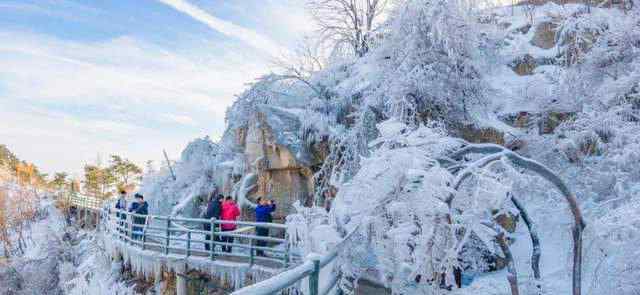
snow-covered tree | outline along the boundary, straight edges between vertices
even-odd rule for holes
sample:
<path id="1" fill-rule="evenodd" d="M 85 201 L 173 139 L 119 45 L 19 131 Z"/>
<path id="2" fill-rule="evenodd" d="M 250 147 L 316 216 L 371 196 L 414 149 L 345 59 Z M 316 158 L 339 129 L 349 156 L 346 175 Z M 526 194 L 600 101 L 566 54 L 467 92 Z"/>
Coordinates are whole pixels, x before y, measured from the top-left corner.
<path id="1" fill-rule="evenodd" d="M 491 48 L 485 45 L 480 29 L 481 24 L 476 21 L 475 11 L 476 7 L 468 1 L 410 0 L 400 5 L 391 13 L 388 33 L 381 46 L 378 57 L 384 60 L 384 77 L 377 91 L 382 97 L 388 113 L 392 116 L 398 116 L 407 121 L 422 122 L 434 119 L 471 122 L 471 113 L 484 103 L 486 90 L 477 60 L 481 60 L 481 56 L 488 54 Z"/>
<path id="2" fill-rule="evenodd" d="M 382 20 L 388 0 L 308 0 L 308 9 L 314 18 L 319 28 L 321 39 L 325 40 L 332 43 L 331 45 L 337 48 L 344 48 L 345 46 L 357 56 L 362 57 L 369 51 L 376 38 L 377 30 Z"/>

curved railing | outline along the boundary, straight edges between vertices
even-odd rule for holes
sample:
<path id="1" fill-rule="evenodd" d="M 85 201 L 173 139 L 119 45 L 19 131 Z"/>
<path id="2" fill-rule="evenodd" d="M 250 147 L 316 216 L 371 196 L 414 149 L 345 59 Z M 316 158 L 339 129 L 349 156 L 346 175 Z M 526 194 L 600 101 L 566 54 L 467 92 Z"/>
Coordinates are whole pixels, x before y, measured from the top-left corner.
<path id="1" fill-rule="evenodd" d="M 191 256 L 207 257 L 213 260 L 221 258 L 238 262 L 245 262 L 251 265 L 258 264 L 272 268 L 285 268 L 289 266 L 292 258 L 286 237 L 286 226 L 282 224 L 235 221 L 227 221 L 212 219 L 183 218 L 170 216 L 144 215 L 118 210 L 103 209 L 103 223 L 106 230 L 113 238 L 143 250 L 156 252 L 166 255 L 190 257 Z M 254 233 L 256 228 L 262 228 L 279 233 L 284 232 L 285 238 L 281 238 L 269 236 L 259 236 Z M 223 224 L 235 224 L 237 229 L 226 231 L 220 229 Z M 224 251 L 224 247 L 229 247 L 231 251 Z"/>
<path id="2" fill-rule="evenodd" d="M 333 251 L 325 256 L 317 256 L 311 257 L 303 263 L 297 266 L 268 279 L 235 291 L 231 295 L 265 295 L 276 294 L 289 288 L 305 279 L 308 279 L 309 295 L 325 295 L 335 288 L 340 278 L 340 274 L 331 273 L 329 279 L 320 286 L 320 271 L 335 259 L 338 253 L 337 251 Z"/>
<path id="3" fill-rule="evenodd" d="M 121 241 L 129 246 L 166 255 L 190 257 L 195 256 L 208 258 L 212 260 L 223 259 L 245 262 L 251 265 L 258 264 L 272 268 L 290 268 L 274 276 L 268 279 L 235 291 L 234 295 L 264 295 L 277 293 L 285 290 L 308 278 L 309 295 L 327 295 L 337 286 L 341 275 L 331 270 L 329 276 L 321 281 L 320 272 L 334 261 L 339 252 L 358 227 L 348 234 L 329 254 L 312 256 L 298 265 L 291 268 L 292 261 L 299 261 L 299 257 L 291 253 L 286 232 L 286 225 L 280 224 L 208 219 L 183 218 L 170 216 L 144 215 L 101 207 L 103 202 L 94 198 L 74 194 L 70 197 L 72 205 L 83 208 L 101 210 L 102 228 L 115 239 Z M 255 228 L 261 228 L 284 232 L 284 238 L 255 235 Z M 230 231 L 220 230 L 222 224 L 235 224 L 237 229 Z M 233 252 L 225 252 L 221 247 L 231 247 Z M 259 257 L 258 252 L 266 253 Z M 228 238 L 234 238 L 230 243 Z M 205 245 L 209 245 L 208 251 Z"/>
<path id="4" fill-rule="evenodd" d="M 337 258 L 339 253 L 352 239 L 359 230 L 361 224 L 359 224 L 349 232 L 329 253 L 322 255 L 310 255 L 302 264 L 278 274 L 268 279 L 235 291 L 231 295 L 269 295 L 284 291 L 306 279 L 308 280 L 308 295 L 326 295 L 336 288 L 343 274 L 335 268 L 330 270 L 328 276 L 321 278 L 320 273 L 322 269 L 328 266 Z"/>

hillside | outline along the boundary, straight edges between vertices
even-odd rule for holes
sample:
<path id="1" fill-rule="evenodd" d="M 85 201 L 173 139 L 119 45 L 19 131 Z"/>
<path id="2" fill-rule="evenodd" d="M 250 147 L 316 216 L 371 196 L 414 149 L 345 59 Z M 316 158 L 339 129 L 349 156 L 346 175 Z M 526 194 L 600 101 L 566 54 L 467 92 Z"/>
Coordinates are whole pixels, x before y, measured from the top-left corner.
<path id="1" fill-rule="evenodd" d="M 294 203 L 331 208 L 322 220 L 341 236 L 364 221 L 374 230 L 361 236 L 378 241 L 375 248 L 355 248 L 345 255 L 343 271 L 357 277 L 372 276 L 398 293 L 436 292 L 418 278 L 434 271 L 418 261 L 427 259 L 414 248 L 427 247 L 411 232 L 410 215 L 424 232 L 431 225 L 428 216 L 441 213 L 437 200 L 453 177 L 435 160 L 466 143 L 495 143 L 546 165 L 574 190 L 586 222 L 583 281 L 584 294 L 635 294 L 640 288 L 634 278 L 640 277 L 640 265 L 624 263 L 637 255 L 640 175 L 640 10 L 549 3 L 530 9 L 525 6 L 473 10 L 462 1 L 433 1 L 409 0 L 394 8 L 384 26 L 384 34 L 367 55 L 354 59 L 334 58 L 322 69 L 306 77 L 274 74 L 260 79 L 227 110 L 227 130 L 217 144 L 206 138 L 191 142 L 176 167 L 178 180 L 170 182 L 167 170 L 145 179 L 144 187 L 158 212 L 196 216 L 204 196 L 213 190 L 234 196 L 249 209 L 257 196 L 270 195 L 280 204 L 277 214 L 281 218 L 296 212 Z M 517 196 L 525 203 L 542 239 L 542 288 L 546 294 L 568 294 L 570 289 L 570 216 L 559 194 L 538 178 L 517 169 L 496 167 L 474 171 L 475 182 L 457 194 L 462 203 L 455 205 L 463 226 L 475 231 L 474 223 L 502 212 L 516 212 L 504 196 Z M 483 246 L 465 244 L 463 280 L 467 283 L 458 294 L 505 294 L 508 286 L 501 266 L 479 266 L 474 250 L 492 257 L 505 255 L 480 231 L 475 233 Z M 517 217 L 509 235 L 525 295 L 537 288 L 530 272 L 528 237 L 525 225 Z M 391 226 L 382 224 L 381 212 L 361 214 L 379 202 L 388 202 L 382 208 Z M 424 187 L 404 188 L 403 180 L 417 177 Z M 377 228 L 388 235 L 375 234 Z"/>

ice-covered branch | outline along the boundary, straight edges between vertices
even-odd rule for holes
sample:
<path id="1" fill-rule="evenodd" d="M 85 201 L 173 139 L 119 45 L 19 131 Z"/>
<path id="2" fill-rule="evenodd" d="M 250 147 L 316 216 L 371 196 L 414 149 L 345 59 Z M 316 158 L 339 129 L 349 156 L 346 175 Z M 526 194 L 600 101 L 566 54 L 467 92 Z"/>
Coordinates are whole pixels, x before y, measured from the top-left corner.
<path id="1" fill-rule="evenodd" d="M 514 205 L 519 211 L 520 215 L 528 229 L 532 243 L 532 247 L 531 266 L 534 274 L 534 278 L 537 280 L 541 279 L 539 263 L 541 254 L 540 242 L 535 224 L 534 224 L 529 215 L 525 207 L 515 196 L 511 195 L 511 200 Z"/>
<path id="2" fill-rule="evenodd" d="M 465 155 L 474 153 L 479 154 L 488 154 L 488 155 L 469 164 L 468 167 L 459 172 L 452 186 L 457 190 L 464 180 L 472 174 L 473 170 L 484 167 L 490 163 L 504 157 L 508 159 L 515 165 L 527 170 L 532 171 L 553 184 L 561 193 L 567 202 L 574 218 L 573 241 L 573 252 L 574 256 L 573 271 L 573 295 L 581 295 L 582 244 L 582 234 L 586 225 L 576 197 L 562 180 L 552 171 L 547 167 L 536 161 L 519 155 L 501 146 L 493 144 L 471 144 L 458 151 L 453 153 L 450 157 L 452 159 L 461 160 Z M 455 196 L 452 194 L 447 202 L 450 204 Z"/>

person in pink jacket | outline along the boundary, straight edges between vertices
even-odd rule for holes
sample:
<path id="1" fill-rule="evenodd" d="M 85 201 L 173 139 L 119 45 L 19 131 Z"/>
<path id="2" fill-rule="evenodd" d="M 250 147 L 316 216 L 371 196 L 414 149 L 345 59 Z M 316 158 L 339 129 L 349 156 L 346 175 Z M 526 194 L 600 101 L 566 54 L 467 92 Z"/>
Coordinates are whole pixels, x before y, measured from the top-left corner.
<path id="1" fill-rule="evenodd" d="M 221 220 L 226 221 L 236 221 L 240 215 L 240 211 L 238 207 L 230 196 L 227 196 L 225 200 L 222 205 Z M 221 229 L 223 232 L 232 231 L 236 229 L 236 224 L 228 223 L 221 223 Z M 221 236 L 220 240 L 224 243 L 232 244 L 234 239 L 231 237 L 225 236 Z M 232 247 L 228 245 L 223 245 L 222 250 L 226 252 L 232 252 Z"/>

